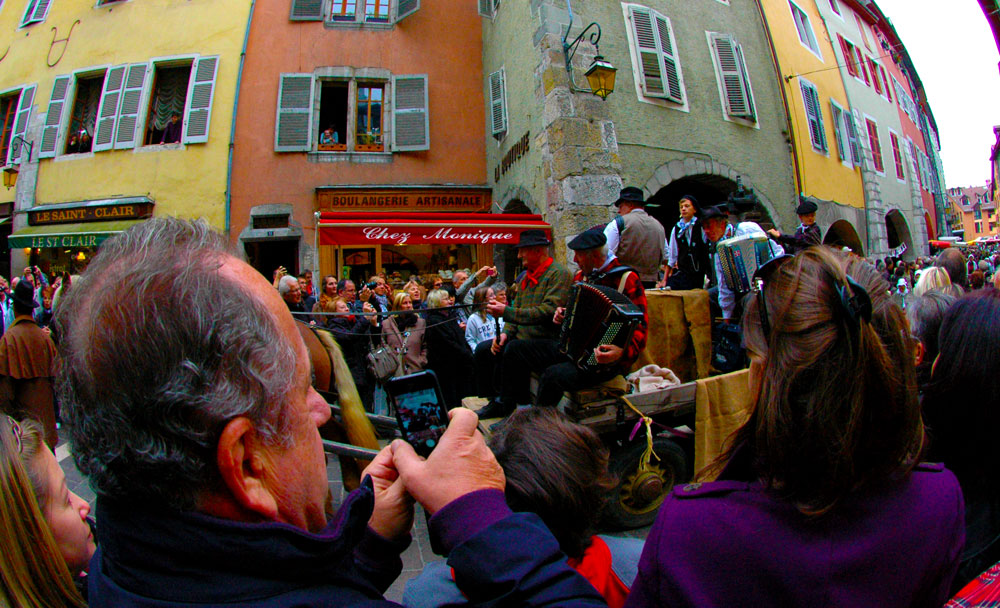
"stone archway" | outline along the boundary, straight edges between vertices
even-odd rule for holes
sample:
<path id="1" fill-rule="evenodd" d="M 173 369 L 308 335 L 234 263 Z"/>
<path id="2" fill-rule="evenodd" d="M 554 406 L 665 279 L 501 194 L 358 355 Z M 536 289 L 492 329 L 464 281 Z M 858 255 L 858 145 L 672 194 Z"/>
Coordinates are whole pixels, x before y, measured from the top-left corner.
<path id="1" fill-rule="evenodd" d="M 892 209 L 886 213 L 885 220 L 887 243 L 890 254 L 891 254 L 905 244 L 905 248 L 901 255 L 896 256 L 909 260 L 914 258 L 916 254 L 914 247 L 913 239 L 908 225 L 902 213 L 896 209 Z"/>
<path id="2" fill-rule="evenodd" d="M 865 254 L 860 237 L 852 224 L 846 220 L 837 220 L 830 226 L 822 243 L 837 247 L 849 247 L 851 251 L 859 256 L 864 257 Z"/>
<path id="3" fill-rule="evenodd" d="M 691 192 L 675 192 L 676 188 L 671 190 L 665 191 L 665 195 L 675 196 L 674 200 L 655 201 L 663 206 L 656 211 L 664 217 L 657 216 L 668 230 L 676 223 L 677 215 L 676 205 L 680 196 L 684 194 L 691 194 L 697 197 L 703 206 L 725 202 L 729 194 L 736 191 L 736 185 L 738 178 L 745 188 L 753 188 L 753 183 L 751 178 L 705 155 L 698 155 L 667 162 L 656 168 L 644 187 L 647 198 L 658 195 L 664 188 L 687 178 L 682 184 L 692 188 Z M 759 202 L 759 210 L 761 214 L 761 223 L 765 228 L 780 224 L 782 218 L 770 200 L 759 191 L 754 189 Z M 693 190 L 701 190 L 706 198 L 699 197 L 698 192 Z M 653 216 L 653 209 L 646 209 Z"/>
<path id="4" fill-rule="evenodd" d="M 928 241 L 936 239 L 934 223 L 930 214 L 926 210 L 924 216 L 926 228 L 927 239 Z"/>
<path id="5" fill-rule="evenodd" d="M 668 235 L 678 220 L 679 215 L 677 205 L 680 198 L 687 195 L 694 196 L 702 208 L 726 202 L 730 193 L 736 191 L 737 187 L 735 182 L 723 177 L 712 175 L 692 175 L 675 180 L 648 196 L 647 212 L 662 223 Z M 755 221 L 765 229 L 773 227 L 775 223 L 766 208 L 758 202 L 755 217 L 747 217 L 748 221 Z"/>

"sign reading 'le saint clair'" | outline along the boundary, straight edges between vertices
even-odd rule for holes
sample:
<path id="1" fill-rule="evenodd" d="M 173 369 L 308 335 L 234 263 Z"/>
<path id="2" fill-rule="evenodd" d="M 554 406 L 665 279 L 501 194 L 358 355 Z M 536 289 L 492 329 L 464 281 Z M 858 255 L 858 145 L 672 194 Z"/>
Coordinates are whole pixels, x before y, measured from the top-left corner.
<path id="1" fill-rule="evenodd" d="M 152 216 L 153 202 L 116 205 L 96 206 L 85 206 L 69 208 L 50 209 L 40 208 L 28 212 L 28 225 L 41 225 L 133 219 L 144 219 Z"/>

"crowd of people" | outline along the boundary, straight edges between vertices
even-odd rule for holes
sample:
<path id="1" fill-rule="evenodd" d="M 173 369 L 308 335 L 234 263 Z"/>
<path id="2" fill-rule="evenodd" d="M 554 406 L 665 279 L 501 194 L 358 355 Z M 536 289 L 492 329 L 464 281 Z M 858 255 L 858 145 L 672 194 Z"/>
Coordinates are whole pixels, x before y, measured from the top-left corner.
<path id="1" fill-rule="evenodd" d="M 409 584 L 404 600 L 411 606 L 469 605 L 680 606 L 739 605 L 824 606 L 937 606 L 989 579 L 1000 559 L 1000 495 L 994 482 L 991 443 L 1000 360 L 1000 291 L 990 282 L 972 286 L 967 258 L 954 248 L 915 263 L 873 263 L 840 250 L 811 244 L 808 216 L 795 236 L 770 235 L 782 251 L 754 272 L 754 290 L 735 296 L 728 322 L 739 323 L 750 360 L 751 415 L 694 483 L 676 486 L 664 502 L 644 544 L 596 535 L 600 512 L 612 486 L 607 449 L 596 435 L 551 407 L 561 394 L 628 368 L 646 343 L 648 323 L 639 323 L 623 344 L 594 347 L 595 368 L 581 369 L 557 349 L 574 284 L 587 283 L 618 290 L 646 315 L 646 286 L 715 266 L 681 264 L 654 278 L 619 259 L 636 224 L 616 222 L 616 243 L 605 225 L 581 232 L 567 244 L 579 269 L 574 276 L 551 256 L 544 232 L 523 232 L 517 253 L 526 271 L 508 288 L 490 267 L 425 286 L 413 281 L 393 289 L 378 275 L 359 287 L 348 279 L 276 276 L 269 283 L 204 223 L 156 217 L 106 241 L 82 277 L 62 281 L 49 334 L 32 317 L 45 298 L 43 278 L 21 279 L 10 293 L 13 317 L 3 339 L 25 327 L 58 345 L 57 393 L 75 461 L 97 495 L 95 528 L 88 504 L 69 492 L 36 412 L 9 403 L 0 417 L 1 603 L 18 606 L 377 605 L 401 569 L 417 502 L 426 510 L 432 546 L 446 558 Z M 362 484 L 333 509 L 319 429 L 331 416 L 330 408 L 311 385 L 311 364 L 294 319 L 328 327 L 338 339 L 360 392 L 376 387 L 364 359 L 374 344 L 385 345 L 397 356 L 397 373 L 434 369 L 452 409 L 446 433 L 426 460 L 400 439 L 385 447 L 364 471 Z M 716 233 L 765 232 L 708 206 L 677 234 L 679 257 L 696 226 L 707 245 Z M 463 396 L 493 391 L 482 417 L 509 416 L 486 443 L 474 412 L 458 406 Z M 908 282 L 905 300 L 896 297 L 896 275 Z M 537 393 L 527 390 L 532 371 L 541 375 Z"/>

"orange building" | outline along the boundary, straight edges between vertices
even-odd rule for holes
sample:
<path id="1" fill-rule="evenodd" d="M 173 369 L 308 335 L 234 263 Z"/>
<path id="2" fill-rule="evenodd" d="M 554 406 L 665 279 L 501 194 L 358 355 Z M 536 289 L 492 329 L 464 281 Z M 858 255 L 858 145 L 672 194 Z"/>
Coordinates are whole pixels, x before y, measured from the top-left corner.
<path id="1" fill-rule="evenodd" d="M 447 3 L 410 0 L 263 0 L 256 2 L 241 80 L 234 143 L 228 231 L 232 240 L 244 247 L 252 264 L 268 277 L 280 264 L 292 272 L 308 269 L 355 280 L 379 271 L 426 274 L 453 267 L 476 267 L 491 261 L 493 243 L 516 241 L 521 224 L 509 222 L 496 229 L 486 171 L 486 147 L 482 63 L 482 26 L 474 3 Z"/>

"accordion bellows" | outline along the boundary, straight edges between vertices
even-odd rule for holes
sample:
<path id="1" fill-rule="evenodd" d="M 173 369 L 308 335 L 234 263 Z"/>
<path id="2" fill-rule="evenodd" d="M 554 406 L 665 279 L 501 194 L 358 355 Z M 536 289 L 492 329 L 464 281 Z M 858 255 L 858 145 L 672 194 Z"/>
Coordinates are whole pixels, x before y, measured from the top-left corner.
<path id="1" fill-rule="evenodd" d="M 615 365 L 598 365 L 593 349 L 604 344 L 610 344 L 624 348 L 632 336 L 636 328 L 645 319 L 642 310 L 623 294 L 612 288 L 583 282 L 574 284 L 571 290 L 564 320 L 560 332 L 560 351 L 564 353 L 581 369 L 591 371 L 602 371 Z"/>
<path id="2" fill-rule="evenodd" d="M 757 269 L 773 257 L 768 237 L 764 235 L 751 235 L 731 238 L 723 240 L 718 243 L 717 249 L 724 281 L 733 292 L 742 294 L 750 291 L 752 278 Z"/>

